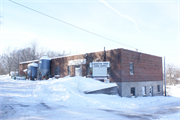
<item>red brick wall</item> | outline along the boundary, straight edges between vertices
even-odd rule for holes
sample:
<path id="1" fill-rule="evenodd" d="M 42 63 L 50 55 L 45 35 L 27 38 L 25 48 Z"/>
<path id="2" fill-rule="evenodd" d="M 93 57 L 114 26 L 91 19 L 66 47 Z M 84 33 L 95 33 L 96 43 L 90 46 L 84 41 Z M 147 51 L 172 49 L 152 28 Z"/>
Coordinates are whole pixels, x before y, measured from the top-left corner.
<path id="1" fill-rule="evenodd" d="M 115 50 L 107 51 L 106 53 L 107 59 L 105 60 L 110 61 L 110 70 L 111 68 L 110 73 L 110 82 L 119 82 L 121 79 L 121 73 L 122 69 L 121 64 L 121 49 L 113 49 Z"/>
<path id="2" fill-rule="evenodd" d="M 110 50 L 106 51 L 106 61 L 110 61 L 111 67 L 110 74 L 110 78 L 109 78 L 111 82 L 130 82 L 149 81 L 161 81 L 163 80 L 162 73 L 162 58 L 160 57 L 150 55 L 137 52 L 123 49 L 113 49 L 115 50 Z M 60 67 L 60 73 L 61 77 L 64 77 L 68 75 L 68 63 L 70 60 L 85 59 L 86 59 L 86 55 L 84 54 L 80 54 L 82 55 L 77 55 L 64 57 L 60 58 L 55 58 L 51 60 L 51 76 L 54 77 L 55 73 L 55 67 Z M 94 61 L 98 58 L 102 61 L 103 61 L 103 57 L 104 51 L 100 51 L 102 52 L 88 53 L 88 59 L 86 60 L 87 64 L 83 65 L 82 66 L 82 76 L 86 76 L 87 74 L 87 68 L 89 67 L 89 63 Z M 23 73 L 22 71 L 27 68 L 28 63 L 23 63 L 25 64 L 20 64 L 20 74 Z M 131 61 L 134 65 L 134 75 L 130 75 L 130 63 Z M 74 66 L 71 66 L 71 76 L 74 76 Z"/>
<path id="3" fill-rule="evenodd" d="M 23 70 L 28 68 L 27 67 L 28 64 L 20 64 L 19 67 L 19 75 L 21 76 L 25 76 L 25 72 L 24 74 Z"/>
<path id="4" fill-rule="evenodd" d="M 84 56 L 85 55 L 74 55 L 76 56 L 71 56 L 67 57 L 69 56 L 60 58 L 52 59 L 51 62 L 51 76 L 54 77 L 55 73 L 55 67 L 60 67 L 60 76 L 63 77 L 68 76 L 68 63 L 70 60 L 85 59 Z M 74 68 L 75 70 L 74 66 L 71 66 L 71 76 L 72 76 L 76 75 L 74 73 Z M 82 75 L 85 76 L 85 68 L 83 64 L 82 69 Z"/>
<path id="5" fill-rule="evenodd" d="M 22 71 L 25 69 L 27 69 L 28 64 L 29 64 L 33 62 L 29 62 L 27 63 L 19 64 L 19 75 L 21 76 L 25 76 L 25 73 Z M 36 61 L 34 62 L 38 64 L 40 62 Z"/>
<path id="6" fill-rule="evenodd" d="M 122 74 L 121 81 L 124 82 L 130 82 L 147 81 L 161 81 L 163 80 L 162 73 L 162 58 L 160 57 L 150 55 L 136 52 L 127 50 L 122 49 L 124 50 L 121 50 L 121 58 L 122 70 Z M 130 63 L 131 61 L 134 65 L 134 75 L 130 75 Z"/>

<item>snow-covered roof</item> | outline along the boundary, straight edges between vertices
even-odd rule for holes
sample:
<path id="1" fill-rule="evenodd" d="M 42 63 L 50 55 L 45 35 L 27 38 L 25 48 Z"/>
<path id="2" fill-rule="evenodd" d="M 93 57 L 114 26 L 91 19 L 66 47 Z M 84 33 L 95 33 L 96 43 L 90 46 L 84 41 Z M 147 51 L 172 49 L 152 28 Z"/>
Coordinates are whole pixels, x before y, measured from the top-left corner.
<path id="1" fill-rule="evenodd" d="M 38 67 L 38 64 L 36 63 L 32 63 L 28 64 L 28 66 Z"/>
<path id="2" fill-rule="evenodd" d="M 51 58 L 50 58 L 46 55 L 44 55 L 44 56 L 40 58 L 40 60 L 44 59 L 47 60 L 51 60 Z"/>
<path id="3" fill-rule="evenodd" d="M 69 57 L 79 55 L 83 55 L 87 53 L 87 54 L 99 52 L 103 52 L 103 50 L 99 51 L 95 51 L 83 53 L 77 54 L 68 55 L 64 56 L 53 57 L 52 59 L 62 58 L 65 57 Z M 115 49 L 109 49 L 105 50 L 106 52 L 109 51 L 118 49 L 122 49 L 136 52 L 144 54 L 150 55 L 152 54 L 145 53 L 138 51 L 137 51 L 133 49 L 127 49 L 121 48 L 117 48 Z M 151 56 L 155 56 L 157 55 L 153 55 Z M 157 57 L 159 57 L 158 55 Z"/>
<path id="4" fill-rule="evenodd" d="M 34 62 L 38 62 L 40 60 L 34 60 L 30 61 L 20 62 L 20 64 L 29 63 Z"/>
<path id="5" fill-rule="evenodd" d="M 40 58 L 40 61 L 41 59 L 52 60 L 52 59 L 57 59 L 57 58 L 64 58 L 64 57 L 76 56 L 76 55 L 83 55 L 87 53 L 81 53 L 81 54 L 72 54 L 72 55 L 58 56 L 58 57 L 49 58 L 49 57 L 47 57 L 47 55 L 44 56 Z M 21 62 L 20 64 L 24 64 L 24 63 L 36 62 L 39 61 L 39 60 L 33 60 L 33 61 L 26 61 L 26 62 Z M 88 55 L 89 53 L 102 52 L 102 51 L 92 51 L 92 52 L 87 52 Z M 116 50 L 116 49 L 123 49 L 123 48 L 109 49 L 105 51 Z M 131 50 L 131 49 L 124 49 L 125 50 L 135 51 L 135 50 Z M 138 53 L 142 53 L 142 52 L 138 51 Z M 143 53 L 143 54 L 147 54 L 147 53 Z M 152 56 L 156 56 L 156 55 L 152 55 Z M 151 55 L 151 54 L 148 54 L 148 55 Z M 158 58 L 159 56 L 157 56 Z M 137 51 L 136 51 L 137 52 Z"/>
<path id="6" fill-rule="evenodd" d="M 104 52 L 102 50 L 100 51 L 95 51 L 83 53 L 75 54 L 67 55 L 63 56 L 53 57 L 52 59 L 62 58 L 65 57 L 69 57 L 79 55 L 83 55 L 87 53 L 87 54 L 99 52 Z M 115 50 L 116 49 L 109 49 L 105 51 Z M 124 49 L 122 48 L 116 48 L 119 49 Z"/>

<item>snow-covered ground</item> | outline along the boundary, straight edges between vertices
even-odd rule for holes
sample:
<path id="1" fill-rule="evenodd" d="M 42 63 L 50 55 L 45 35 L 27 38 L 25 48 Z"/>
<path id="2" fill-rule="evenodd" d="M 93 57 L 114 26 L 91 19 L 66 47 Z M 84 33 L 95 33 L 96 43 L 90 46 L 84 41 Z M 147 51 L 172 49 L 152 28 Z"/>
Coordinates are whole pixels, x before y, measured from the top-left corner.
<path id="1" fill-rule="evenodd" d="M 99 88 L 103 88 L 115 86 L 117 85 L 114 83 L 103 83 L 89 78 L 77 77 L 68 77 L 57 79 L 52 79 L 45 81 L 14 80 L 9 77 L 5 76 L 0 76 L 0 119 L 29 119 L 39 119 L 37 120 L 46 119 L 69 119 L 84 119 L 88 120 L 95 119 L 103 120 L 130 119 L 165 119 L 180 120 L 180 86 L 168 86 L 167 92 L 168 96 L 166 97 L 162 96 L 144 97 L 131 98 L 121 97 L 117 95 L 93 94 L 85 94 L 82 92 L 87 91 L 96 90 Z"/>

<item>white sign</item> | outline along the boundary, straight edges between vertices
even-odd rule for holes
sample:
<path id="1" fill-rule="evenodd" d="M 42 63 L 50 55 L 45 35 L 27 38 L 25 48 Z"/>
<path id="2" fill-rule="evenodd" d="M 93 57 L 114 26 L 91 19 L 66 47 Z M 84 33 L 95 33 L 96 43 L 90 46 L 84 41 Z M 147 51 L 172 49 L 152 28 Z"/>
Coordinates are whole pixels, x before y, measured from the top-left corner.
<path id="1" fill-rule="evenodd" d="M 92 76 L 107 76 L 107 67 L 93 67 L 92 71 L 93 69 Z"/>
<path id="2" fill-rule="evenodd" d="M 76 60 L 70 60 L 68 64 L 69 66 L 72 65 L 77 65 L 86 64 L 86 59 L 80 59 Z"/>
<path id="3" fill-rule="evenodd" d="M 101 67 L 107 67 L 105 68 L 110 67 L 110 62 L 93 62 L 91 63 L 90 64 L 90 68 Z"/>

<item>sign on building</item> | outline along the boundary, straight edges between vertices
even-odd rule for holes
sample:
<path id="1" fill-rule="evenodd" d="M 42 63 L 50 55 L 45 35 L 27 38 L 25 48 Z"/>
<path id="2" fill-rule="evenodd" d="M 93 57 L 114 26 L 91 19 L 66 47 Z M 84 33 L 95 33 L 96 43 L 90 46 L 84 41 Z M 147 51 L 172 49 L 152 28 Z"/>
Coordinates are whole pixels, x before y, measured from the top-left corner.
<path id="1" fill-rule="evenodd" d="M 86 64 L 86 59 L 79 59 L 75 60 L 70 60 L 68 64 L 69 66 L 73 65 L 77 65 Z"/>
<path id="2" fill-rule="evenodd" d="M 107 67 L 105 68 L 110 67 L 110 62 L 93 62 L 91 63 L 90 64 L 90 68 L 92 68 L 99 67 L 97 68 L 103 67 Z"/>
<path id="3" fill-rule="evenodd" d="M 90 68 L 92 68 L 92 76 L 95 77 L 101 76 L 101 77 L 105 76 L 103 77 L 107 76 L 107 68 L 110 67 L 110 62 L 94 62 L 90 63 Z"/>

